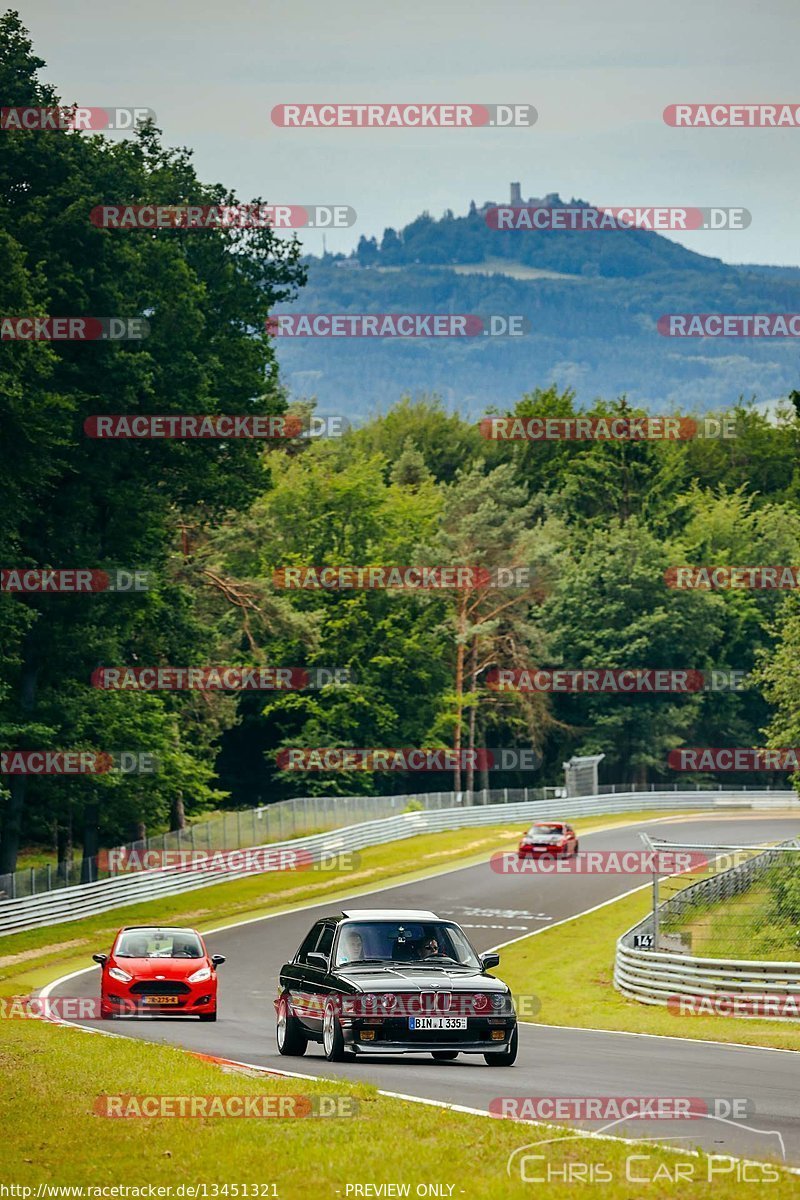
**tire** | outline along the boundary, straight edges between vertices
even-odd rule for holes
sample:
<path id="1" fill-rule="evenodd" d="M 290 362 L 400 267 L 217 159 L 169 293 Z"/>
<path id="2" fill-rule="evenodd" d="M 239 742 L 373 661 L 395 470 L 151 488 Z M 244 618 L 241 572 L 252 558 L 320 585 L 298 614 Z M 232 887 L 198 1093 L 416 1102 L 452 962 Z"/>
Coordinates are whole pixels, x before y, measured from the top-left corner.
<path id="1" fill-rule="evenodd" d="M 518 1048 L 518 1031 L 516 1026 L 515 1026 L 507 1049 L 499 1052 L 485 1053 L 484 1056 L 487 1065 L 494 1067 L 511 1067 L 516 1060 Z"/>
<path id="2" fill-rule="evenodd" d="M 454 1061 L 458 1056 L 459 1051 L 438 1051 L 436 1052 L 431 1052 L 433 1059 L 439 1061 Z"/>
<path id="3" fill-rule="evenodd" d="M 308 1039 L 298 1019 L 290 1012 L 287 999 L 283 996 L 279 1002 L 276 1030 L 276 1038 L 279 1053 L 284 1056 L 302 1056 L 307 1049 Z"/>
<path id="4" fill-rule="evenodd" d="M 216 1009 L 212 1012 L 199 1014 L 199 1020 L 202 1022 L 217 1022 L 217 1011 Z"/>
<path id="5" fill-rule="evenodd" d="M 578 841 L 576 841 L 573 854 L 577 856 L 579 852 L 579 845 Z"/>
<path id="6" fill-rule="evenodd" d="M 345 1049 L 342 1028 L 335 1011 L 335 1006 L 329 1003 L 326 1007 L 323 1019 L 323 1049 L 327 1060 L 331 1062 L 341 1062 L 355 1058 L 355 1051 Z"/>

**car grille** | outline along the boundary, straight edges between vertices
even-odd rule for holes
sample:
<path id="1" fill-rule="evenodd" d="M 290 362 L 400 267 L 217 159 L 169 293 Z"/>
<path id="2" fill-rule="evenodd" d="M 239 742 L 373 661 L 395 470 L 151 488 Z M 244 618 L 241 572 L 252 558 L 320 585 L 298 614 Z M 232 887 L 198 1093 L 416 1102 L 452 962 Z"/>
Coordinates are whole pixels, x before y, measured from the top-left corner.
<path id="1" fill-rule="evenodd" d="M 132 985 L 130 989 L 131 994 L 154 996 L 168 996 L 189 994 L 191 989 L 185 983 L 170 981 L 143 981 Z"/>
<path id="2" fill-rule="evenodd" d="M 346 998 L 351 1005 L 350 1009 L 345 1008 L 345 1013 L 351 1012 L 359 1016 L 378 1016 L 391 1018 L 397 1015 L 408 1016 L 421 1015 L 478 1017 L 497 1014 L 498 1008 L 501 1012 L 505 1006 L 505 993 L 503 1004 L 497 1007 L 492 999 L 492 993 L 453 992 L 444 990 L 432 991 L 424 990 L 420 993 L 388 993 L 393 999 L 393 1003 L 384 1003 L 383 998 L 387 993 L 379 994 L 369 993 Z"/>

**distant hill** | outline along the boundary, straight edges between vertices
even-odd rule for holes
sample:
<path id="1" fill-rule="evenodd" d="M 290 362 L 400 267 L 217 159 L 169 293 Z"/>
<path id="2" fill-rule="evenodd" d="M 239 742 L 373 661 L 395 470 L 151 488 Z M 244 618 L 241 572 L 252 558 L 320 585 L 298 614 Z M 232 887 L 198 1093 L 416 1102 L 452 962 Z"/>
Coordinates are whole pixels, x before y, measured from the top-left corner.
<path id="1" fill-rule="evenodd" d="M 554 382 L 575 388 L 581 401 L 626 394 L 631 401 L 658 412 L 678 406 L 699 411 L 733 404 L 741 394 L 768 403 L 798 386 L 797 341 L 790 339 L 681 339 L 662 337 L 656 330 L 657 317 L 668 312 L 800 312 L 800 267 L 730 266 L 646 230 L 514 232 L 492 230 L 485 219 L 488 203 L 459 218 L 448 212 L 438 220 L 425 213 L 399 232 L 388 228 L 380 241 L 363 239 L 352 256 L 308 257 L 309 281 L 296 302 L 277 311 L 315 312 L 430 312 L 523 315 L 531 331 L 521 338 L 411 339 L 277 338 L 277 351 L 285 383 L 295 395 L 317 396 L 321 412 L 343 412 L 355 419 L 389 406 L 403 393 L 435 393 L 475 416 L 491 405 L 511 406 L 523 392 Z M 553 193 L 531 204 L 559 206 L 565 203 Z"/>

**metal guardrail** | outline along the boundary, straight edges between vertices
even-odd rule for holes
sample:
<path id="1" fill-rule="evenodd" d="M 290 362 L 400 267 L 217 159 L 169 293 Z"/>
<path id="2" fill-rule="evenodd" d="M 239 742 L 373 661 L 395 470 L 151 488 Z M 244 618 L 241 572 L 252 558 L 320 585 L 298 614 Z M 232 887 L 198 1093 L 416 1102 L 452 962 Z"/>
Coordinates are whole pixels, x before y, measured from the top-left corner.
<path id="1" fill-rule="evenodd" d="M 107 864 L 109 855 L 118 852 L 142 856 L 154 851 L 167 855 L 173 852 L 231 850 L 253 847 L 371 820 L 399 815 L 411 802 L 416 809 L 437 810 L 453 807 L 552 799 L 563 793 L 563 788 L 545 787 L 453 792 L 432 792 L 415 794 L 297 797 L 246 810 L 235 810 L 189 824 L 183 829 L 152 835 L 106 852 L 103 857 L 80 858 L 70 862 L 20 870 L 0 876 L 0 899 L 19 899 L 79 884 L 96 882 L 114 875 L 116 870 Z M 625 785 L 611 785 L 609 790 L 637 790 Z"/>
<path id="2" fill-rule="evenodd" d="M 741 792 L 699 790 L 688 792 L 623 793 L 577 799 L 533 800 L 504 804 L 481 804 L 407 813 L 347 826 L 336 830 L 268 844 L 271 851 L 303 851 L 314 862 L 321 862 L 325 857 L 407 838 L 419 834 L 510 821 L 515 823 L 540 817 L 571 819 L 580 816 L 658 809 L 707 809 L 711 807 L 800 808 L 796 792 L 753 791 L 744 798 Z M 221 871 L 213 866 L 189 871 L 177 866 L 113 876 L 104 880 L 67 887 L 43 895 L 0 901 L 0 936 L 29 929 L 72 921 L 120 907 L 139 903 L 253 875 L 253 870 Z"/>
<path id="3" fill-rule="evenodd" d="M 565 796 L 564 788 L 550 786 L 533 788 L 506 788 L 457 792 L 427 792 L 381 796 L 321 796 L 292 798 L 247 810 L 234 810 L 222 813 L 217 817 L 188 824 L 185 829 L 155 834 L 116 848 L 140 856 L 154 850 L 166 854 L 171 852 L 231 850 L 257 846 L 403 813 L 410 803 L 426 811 L 453 807 L 549 800 Z M 91 883 L 115 875 L 115 870 L 104 864 L 104 858 L 91 857 L 24 869 L 0 876 L 0 899 L 19 899 L 85 883 Z M 682 784 L 677 783 L 660 787 L 620 783 L 600 785 L 594 795 L 612 795 L 632 793 L 682 792 Z M 749 789 L 747 785 L 737 785 L 724 791 L 769 792 L 773 789 Z M 702 790 L 721 791 L 723 785 L 702 785 Z"/>
<path id="4" fill-rule="evenodd" d="M 633 948 L 635 939 L 644 935 L 654 936 L 652 913 L 629 929 L 617 940 L 613 983 L 618 991 L 645 1004 L 666 1006 L 684 1000 L 736 998 L 740 1006 L 734 1015 L 746 1018 L 764 1016 L 764 1003 L 767 999 L 793 997 L 800 1001 L 800 962 L 714 958 L 652 949 Z M 744 892 L 786 853 L 800 853 L 800 843 L 795 839 L 757 854 L 746 861 L 688 886 L 658 907 L 659 924 L 672 917 L 681 917 L 697 904 L 728 899 Z M 799 1017 L 774 1015 L 770 1019 L 795 1020 Z M 698 849 L 682 843 L 680 849 Z M 754 1010 L 747 1014 L 747 1005 Z M 668 849 L 677 848 L 671 842 Z"/>

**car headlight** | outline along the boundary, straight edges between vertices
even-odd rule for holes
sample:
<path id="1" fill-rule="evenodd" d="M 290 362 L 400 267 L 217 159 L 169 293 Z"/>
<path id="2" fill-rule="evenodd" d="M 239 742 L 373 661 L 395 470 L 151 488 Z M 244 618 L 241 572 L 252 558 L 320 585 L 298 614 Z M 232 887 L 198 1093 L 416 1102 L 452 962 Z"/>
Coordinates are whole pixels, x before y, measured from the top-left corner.
<path id="1" fill-rule="evenodd" d="M 504 994 L 500 993 L 493 993 L 491 999 L 492 1007 L 497 1011 L 503 1011 L 506 1007 L 506 998 Z"/>
<path id="2" fill-rule="evenodd" d="M 120 982 L 126 983 L 131 981 L 132 975 L 115 966 L 110 968 L 108 972 L 109 976 Z"/>
<path id="3" fill-rule="evenodd" d="M 199 969 L 190 976 L 188 978 L 188 982 L 193 984 L 203 982 L 211 978 L 211 969 L 207 965 Z"/>

